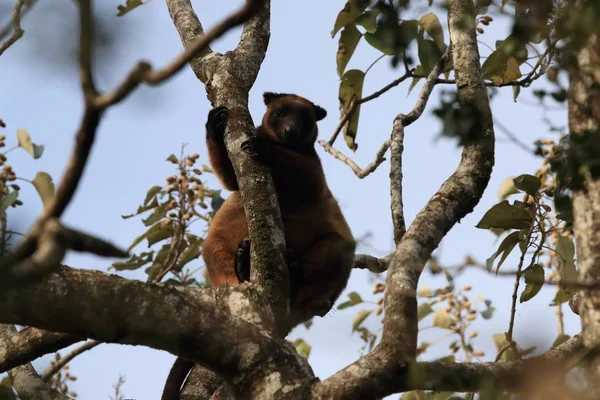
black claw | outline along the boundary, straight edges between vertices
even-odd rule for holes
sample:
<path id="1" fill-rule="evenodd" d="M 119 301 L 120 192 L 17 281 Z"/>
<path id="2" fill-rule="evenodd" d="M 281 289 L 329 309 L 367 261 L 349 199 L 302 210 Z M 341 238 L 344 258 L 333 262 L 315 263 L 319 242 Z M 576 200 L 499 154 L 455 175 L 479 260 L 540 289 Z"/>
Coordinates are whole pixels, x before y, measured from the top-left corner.
<path id="1" fill-rule="evenodd" d="M 239 243 L 236 256 L 235 265 L 235 271 L 237 276 L 240 283 L 250 280 L 250 239 L 244 239 Z"/>
<path id="2" fill-rule="evenodd" d="M 254 158 L 258 158 L 260 157 L 262 152 L 260 151 L 258 139 L 254 136 L 253 136 L 241 144 L 241 149 L 249 155 Z"/>
<path id="3" fill-rule="evenodd" d="M 206 124 L 207 136 L 213 138 L 221 138 L 224 136 L 228 115 L 228 111 L 227 107 L 223 106 L 219 106 L 209 111 L 207 122 Z"/>

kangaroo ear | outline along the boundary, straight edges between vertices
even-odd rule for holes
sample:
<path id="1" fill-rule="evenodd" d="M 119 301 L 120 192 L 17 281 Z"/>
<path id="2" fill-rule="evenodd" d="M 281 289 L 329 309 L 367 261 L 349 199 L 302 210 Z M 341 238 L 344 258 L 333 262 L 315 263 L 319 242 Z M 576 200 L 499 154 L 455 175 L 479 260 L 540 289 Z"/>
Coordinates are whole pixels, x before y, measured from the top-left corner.
<path id="1" fill-rule="evenodd" d="M 264 104 L 268 106 L 271 102 L 279 98 L 285 96 L 282 94 L 270 92 L 266 92 L 263 94 Z"/>
<path id="2" fill-rule="evenodd" d="M 315 105 L 316 116 L 316 120 L 319 121 L 323 119 L 327 116 L 327 111 L 323 108 L 317 105 Z"/>

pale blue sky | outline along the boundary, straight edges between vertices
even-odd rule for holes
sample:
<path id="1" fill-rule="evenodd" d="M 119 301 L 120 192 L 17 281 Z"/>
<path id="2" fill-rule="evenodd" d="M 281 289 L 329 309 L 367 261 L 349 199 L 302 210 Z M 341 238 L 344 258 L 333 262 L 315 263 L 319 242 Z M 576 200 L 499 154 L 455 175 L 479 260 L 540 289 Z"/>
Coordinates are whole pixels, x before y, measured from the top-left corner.
<path id="1" fill-rule="evenodd" d="M 109 239 L 124 248 L 144 230 L 140 220 L 120 218 L 136 208 L 150 186 L 162 183 L 172 167 L 163 160 L 171 153 L 178 153 L 182 143 L 189 143 L 187 151 L 201 153 L 200 162 L 208 162 L 204 141 L 204 125 L 209 107 L 204 88 L 188 67 L 167 83 L 155 88 L 143 87 L 104 116 L 97 139 L 80 188 L 63 219 L 69 225 Z M 10 153 L 10 162 L 19 175 L 31 179 L 40 169 L 60 180 L 82 109 L 76 68 L 56 60 L 76 54 L 76 26 L 68 23 L 78 15 L 71 0 L 53 2 L 40 2 L 24 20 L 25 36 L 0 58 L 1 92 L 0 115 L 7 124 L 8 146 L 17 128 L 27 128 L 34 140 L 47 146 L 43 157 L 35 162 L 23 151 Z M 265 91 L 293 92 L 306 97 L 325 108 L 330 114 L 320 124 L 320 138 L 328 139 L 338 122 L 338 79 L 335 68 L 336 39 L 330 37 L 331 27 L 344 1 L 307 0 L 302 2 L 273 2 L 270 45 L 264 64 L 250 95 L 250 110 L 256 123 L 264 111 L 261 94 Z M 118 0 L 105 0 L 97 10 L 118 40 L 106 43 L 102 54 L 110 56 L 97 71 L 98 86 L 104 90 L 112 88 L 138 59 L 146 59 L 161 67 L 182 49 L 164 2 L 155 0 L 122 18 L 114 17 Z M 102 345 L 71 362 L 71 371 L 80 378 L 70 386 L 85 400 L 107 399 L 120 373 L 126 375 L 125 396 L 138 399 L 157 399 L 174 357 L 164 352 L 141 347 Z M 393 249 L 389 203 L 388 162 L 364 180 L 358 180 L 348 167 L 319 149 L 329 185 L 338 199 L 356 238 L 370 233 L 369 246 L 358 249 L 381 257 Z M 435 140 L 441 126 L 431 112 L 442 88 L 437 88 L 422 118 L 407 129 L 404 158 L 404 198 L 406 219 L 409 223 L 459 163 L 461 150 L 452 140 Z M 493 234 L 473 228 L 487 209 L 497 202 L 497 188 L 507 176 L 534 172 L 540 161 L 512 144 L 497 130 L 496 164 L 488 189 L 476 210 L 453 229 L 437 251 L 446 265 L 460 262 L 468 252 L 482 261 L 495 251 Z M 309 360 L 316 374 L 323 379 L 357 359 L 362 342 L 350 332 L 352 319 L 358 307 L 343 311 L 333 311 L 307 331 L 299 327 L 289 338 L 303 337 L 314 347 Z M 357 142 L 360 148 L 352 157 L 362 167 L 373 160 L 375 152 L 391 131 L 394 115 L 412 109 L 420 85 L 407 97 L 408 83 L 363 106 Z M 457 285 L 472 284 L 474 297 L 480 292 L 498 308 L 492 320 L 477 322 L 477 347 L 486 351 L 486 359 L 493 358 L 494 350 L 491 334 L 507 330 L 513 280 L 471 271 L 457 279 Z M 547 306 L 554 295 L 553 289 L 546 289 L 529 303 L 519 305 L 515 332 L 517 341 L 525 347 L 537 342 L 547 347 L 557 335 L 553 309 Z M 539 108 L 512 100 L 512 89 L 505 88 L 492 100 L 493 115 L 528 144 L 547 133 Z M 398 77 L 403 71 L 391 69 L 388 60 L 381 60 L 367 76 L 363 93 L 368 95 Z M 238 6 L 240 2 L 193 2 L 206 28 Z M 22 224 L 30 224 L 42 206 L 33 189 L 22 184 L 25 206 L 8 215 Z M 72 267 L 107 270 L 110 260 L 70 253 L 65 262 Z M 366 69 L 379 54 L 362 42 L 348 67 Z M 370 300 L 372 285 L 366 273 L 354 271 L 348 287 Z M 505 37 L 509 28 L 499 20 L 479 39 L 493 46 L 494 40 Z M 223 52 L 234 47 L 239 37 L 239 28 L 214 44 L 213 49 Z M 567 310 L 567 333 L 576 333 L 581 325 Z M 420 282 L 434 288 L 444 282 L 425 273 Z M 443 344 L 428 352 L 423 359 L 432 359 L 447 351 Z M 420 338 L 428 341 L 445 333 L 434 329 L 425 331 Z M 566 112 L 556 111 L 547 116 L 564 125 Z M 121 274 L 129 278 L 145 278 L 141 271 Z M 48 356 L 33 363 L 38 369 L 48 365 Z M 525 89 L 519 98 L 534 103 L 532 95 Z M 376 329 L 378 320 L 370 316 L 365 325 Z M 346 154 L 350 154 L 340 138 L 336 146 Z M 444 25 L 446 14 L 435 10 Z M 504 268 L 515 269 L 510 257 Z M 219 189 L 216 178 L 208 182 Z M 490 51 L 481 45 L 482 55 Z"/>

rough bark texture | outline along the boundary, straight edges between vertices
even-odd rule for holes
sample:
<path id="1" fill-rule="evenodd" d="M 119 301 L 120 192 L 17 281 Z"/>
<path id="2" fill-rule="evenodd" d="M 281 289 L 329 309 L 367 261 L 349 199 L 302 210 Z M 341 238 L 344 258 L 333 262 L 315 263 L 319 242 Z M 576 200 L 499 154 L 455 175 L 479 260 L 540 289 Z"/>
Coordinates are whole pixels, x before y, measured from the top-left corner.
<path id="1" fill-rule="evenodd" d="M 273 309 L 277 321 L 282 321 L 288 314 L 288 271 L 284 256 L 285 248 L 281 217 L 277 197 L 269 171 L 266 167 L 257 163 L 241 150 L 241 144 L 254 132 L 255 126 L 248 111 L 248 93 L 254 83 L 267 50 L 270 34 L 270 1 L 267 0 L 257 15 L 245 24 L 238 47 L 232 51 L 222 54 L 207 52 L 193 60 L 191 65 L 197 77 L 205 84 L 208 98 L 213 106 L 227 106 L 229 113 L 225 143 L 237 177 L 248 220 L 252 262 L 251 280 L 267 298 Z M 198 35 L 202 34 L 202 27 L 188 0 L 167 0 L 167 5 L 185 47 Z"/>
<path id="2" fill-rule="evenodd" d="M 302 377 L 312 376 L 312 372 L 303 359 L 298 356 L 294 348 L 268 336 L 273 327 L 265 324 L 274 320 L 263 298 L 245 285 L 214 290 L 188 289 L 161 284 L 149 284 L 89 270 L 75 270 L 64 267 L 37 283 L 0 293 L 0 322 L 9 322 L 92 338 L 105 342 L 140 345 L 168 351 L 205 366 L 225 377 L 244 393 L 261 392 L 266 384 L 277 385 L 291 395 L 296 394 L 293 389 L 302 386 Z M 292 380 L 294 388 L 290 388 L 288 380 Z M 274 399 L 280 392 L 273 390 Z"/>
<path id="3" fill-rule="evenodd" d="M 69 398 L 61 394 L 52 388 L 45 382 L 41 379 L 33 367 L 29 362 L 24 365 L 12 368 L 8 373 L 8 375 L 14 388 L 17 392 L 21 400 L 66 400 Z M 6 344 L 11 342 L 11 338 L 19 337 L 15 327 L 11 325 L 0 324 L 0 357 L 3 357 L 3 353 L 10 350 Z"/>
<path id="4" fill-rule="evenodd" d="M 83 340 L 84 338 L 74 335 L 46 331 L 40 329 L 28 327 L 21 330 L 11 335 L 0 342 L 0 373 L 5 372 L 15 367 L 32 361 L 46 354 L 51 353 Z"/>
<path id="5" fill-rule="evenodd" d="M 316 386 L 312 394 L 326 398 L 360 399 L 376 397 L 393 393 L 388 390 L 398 375 L 389 373 L 406 367 L 415 357 L 417 340 L 417 309 L 416 290 L 421 272 L 430 255 L 450 229 L 474 208 L 479 201 L 489 181 L 494 161 L 494 137 L 491 113 L 485 86 L 480 70 L 480 59 L 476 40 L 474 7 L 470 0 L 451 1 L 448 17 L 453 50 L 452 55 L 461 106 L 474 108 L 479 115 L 480 125 L 476 127 L 478 134 L 475 143 L 465 146 L 460 164 L 455 172 L 442 186 L 415 219 L 397 247 L 388 272 L 384 301 L 385 311 L 382 341 L 371 353 Z"/>
<path id="6" fill-rule="evenodd" d="M 586 132 L 595 132 L 596 140 L 600 141 L 600 122 L 596 116 L 600 116 L 600 91 L 598 87 L 600 83 L 600 41 L 597 35 L 591 35 L 587 44 L 582 48 L 577 56 L 578 66 L 570 71 L 570 84 L 568 93 L 569 107 L 569 127 L 571 135 L 577 135 Z M 580 282 L 600 282 L 600 177 L 585 176 L 585 190 L 576 190 L 573 194 L 574 229 L 577 248 L 577 257 Z M 582 322 L 584 344 L 589 348 L 600 346 L 600 290 L 588 290 L 580 293 L 579 304 L 579 312 Z M 595 393 L 600 394 L 600 384 L 597 379 L 600 375 L 600 355 L 591 364 L 592 375 L 595 382 L 594 387 Z"/>

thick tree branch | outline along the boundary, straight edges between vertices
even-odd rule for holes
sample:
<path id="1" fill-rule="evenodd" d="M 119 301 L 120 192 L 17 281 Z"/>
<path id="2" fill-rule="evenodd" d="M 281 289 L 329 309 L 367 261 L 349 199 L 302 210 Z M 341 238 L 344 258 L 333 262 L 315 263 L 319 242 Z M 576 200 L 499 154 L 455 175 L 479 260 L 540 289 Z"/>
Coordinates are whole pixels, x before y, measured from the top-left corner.
<path id="1" fill-rule="evenodd" d="M 391 393 L 386 389 L 385 379 L 378 379 L 385 376 L 401 362 L 413 362 L 416 353 L 417 331 L 417 308 L 416 291 L 419 277 L 425 264 L 442 239 L 457 222 L 471 211 L 479 201 L 489 180 L 494 162 L 494 139 L 492 118 L 485 86 L 481 72 L 475 30 L 475 17 L 473 3 L 469 0 L 456 0 L 451 2 L 448 16 L 452 46 L 453 63 L 457 78 L 458 95 L 461 107 L 474 112 L 477 124 L 473 129 L 476 140 L 471 144 L 465 146 L 460 164 L 455 172 L 440 188 L 410 226 L 396 250 L 388 272 L 384 301 L 385 307 L 384 328 L 381 342 L 371 353 L 316 386 L 315 393 L 320 393 L 325 398 L 370 398 Z"/>
<path id="2" fill-rule="evenodd" d="M 27 364 L 13 368 L 8 373 L 10 379 L 14 388 L 17 392 L 21 400 L 34 400 L 38 399 L 49 400 L 65 400 L 69 399 L 55 390 L 47 383 L 41 380 L 39 376 L 31 364 Z M 0 349 L 14 337 L 18 335 L 16 329 L 13 325 L 8 325 L 0 324 Z"/>
<path id="3" fill-rule="evenodd" d="M 600 62 L 600 37 L 596 34 L 591 34 L 586 43 L 574 58 L 578 63 L 569 69 L 569 86 L 568 95 L 569 127 L 574 143 L 577 137 L 588 137 L 589 143 L 594 143 L 586 149 L 597 158 L 598 148 L 596 144 L 600 139 L 600 73 L 598 69 Z M 581 163 L 580 171 L 584 171 L 579 178 L 583 180 L 583 187 L 573 191 L 573 200 L 574 230 L 577 248 L 577 264 L 579 272 L 579 281 L 585 284 L 600 282 L 600 177 L 592 171 L 598 170 L 585 157 L 580 151 Z M 578 312 L 581 317 L 584 343 L 589 348 L 600 346 L 600 290 L 579 292 L 578 305 Z M 596 397 L 600 396 L 600 356 L 597 355 L 589 367 L 591 391 Z"/>
<path id="4" fill-rule="evenodd" d="M 544 368 L 563 368 L 567 370 L 579 360 L 591 354 L 584 348 L 581 336 L 575 336 L 564 343 L 538 356 L 523 360 L 511 362 L 500 361 L 496 362 L 468 363 L 411 362 L 407 363 L 388 361 L 383 369 L 375 375 L 371 374 L 375 365 L 367 370 L 359 368 L 346 368 L 343 379 L 330 378 L 314 386 L 311 399 L 374 399 L 401 392 L 416 390 L 451 391 L 456 392 L 477 392 L 491 385 L 515 390 L 527 383 L 527 373 Z M 345 390 L 345 386 L 354 381 L 363 381 L 367 379 L 371 381 L 371 391 L 358 394 Z"/>
<path id="5" fill-rule="evenodd" d="M 47 331 L 35 328 L 27 327 L 5 338 L 0 344 L 0 373 L 5 372 L 15 367 L 32 361 L 44 355 L 55 352 L 61 349 L 85 339 L 79 336 Z"/>
<path id="6" fill-rule="evenodd" d="M 24 279 L 34 278 L 42 276 L 61 260 L 64 255 L 64 248 L 59 246 L 48 247 L 42 255 L 44 260 L 29 258 L 35 251 L 39 252 L 40 239 L 44 234 L 45 224 L 49 219 L 60 216 L 71 200 L 79 183 L 95 138 L 96 131 L 105 108 L 121 100 L 143 81 L 153 84 L 161 83 L 183 68 L 186 63 L 208 46 L 211 41 L 219 37 L 229 29 L 246 21 L 261 8 L 264 0 L 251 0 L 237 12 L 227 18 L 205 35 L 197 38 L 165 68 L 155 71 L 145 62 L 138 63 L 118 88 L 104 95 L 98 95 L 93 81 L 92 66 L 93 40 L 93 21 L 91 7 L 91 0 L 79 0 L 80 10 L 80 74 L 82 87 L 86 98 L 86 107 L 82 122 L 76 136 L 76 142 L 64 176 L 53 197 L 38 220 L 14 252 L 4 259 L 0 269 L 0 273 L 13 279 L 17 275 Z M 3 281 L 4 285 L 9 281 L 8 277 Z"/>
<path id="7" fill-rule="evenodd" d="M 235 380 L 237 388 L 258 393 L 265 389 L 259 385 L 276 378 L 285 390 L 289 382 L 303 382 L 311 376 L 309 368 L 293 347 L 267 335 L 273 328 L 273 318 L 264 299 L 247 285 L 214 289 L 191 289 L 162 284 L 151 284 L 129 280 L 95 271 L 79 270 L 63 267 L 38 282 L 0 292 L 0 322 L 31 326 L 57 332 L 62 332 L 110 343 L 142 345 L 166 351 L 207 367 L 216 372 L 228 381 Z M 292 398 L 303 385 L 291 389 L 283 398 Z M 272 398 L 282 395 L 281 391 L 275 391 Z M 257 380 L 257 374 L 265 378 Z M 85 302 L 75 300 L 85 298 Z"/>
<path id="8" fill-rule="evenodd" d="M 198 38 L 204 35 L 203 27 L 192 7 L 190 0 L 166 0 L 169 13 L 178 32 L 185 49 L 191 47 Z M 211 46 L 207 46 L 189 61 L 194 72 L 199 72 L 202 70 L 201 66 L 202 60 L 213 53 Z M 202 81 L 205 81 L 199 76 L 197 77 Z"/>
<path id="9" fill-rule="evenodd" d="M 270 174 L 266 167 L 256 162 L 241 150 L 241 144 L 253 133 L 255 128 L 248 110 L 248 92 L 254 83 L 265 55 L 270 35 L 270 1 L 260 3 L 260 12 L 246 23 L 238 46 L 234 51 L 221 55 L 213 54 L 197 64 L 194 72 L 205 83 L 208 97 L 213 106 L 225 105 L 229 111 L 225 143 L 236 174 L 245 208 L 250 236 L 252 261 L 251 280 L 267 298 L 272 306 L 277 321 L 285 321 L 288 308 L 288 273 L 284 256 L 285 246 L 279 205 Z M 167 6 L 174 7 L 181 2 L 169 1 Z M 172 8 L 171 15 L 177 15 L 176 10 Z M 184 28 L 178 27 L 181 36 Z M 255 0 L 247 3 L 257 3 Z"/>

